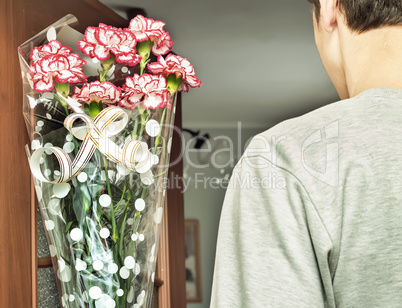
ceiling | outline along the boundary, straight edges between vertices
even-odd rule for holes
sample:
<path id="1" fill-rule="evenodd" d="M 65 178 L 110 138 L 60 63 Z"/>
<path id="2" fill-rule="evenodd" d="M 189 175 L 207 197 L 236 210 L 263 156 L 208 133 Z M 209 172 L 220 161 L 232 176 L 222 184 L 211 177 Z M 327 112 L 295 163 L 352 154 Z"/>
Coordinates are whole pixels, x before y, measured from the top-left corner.
<path id="1" fill-rule="evenodd" d="M 306 0 L 177 0 L 103 0 L 102 2 L 124 16 L 126 7 L 140 7 L 146 10 L 148 17 L 166 22 L 165 30 L 169 32 L 174 42 L 174 52 L 189 60 L 193 64 L 198 77 L 203 83 L 201 88 L 192 89 L 183 95 L 183 122 L 185 126 L 205 128 L 212 127 L 235 127 L 240 120 L 243 127 L 267 128 L 287 118 L 298 116 L 329 103 L 336 101 L 338 97 L 322 65 L 314 43 L 310 3 Z"/>

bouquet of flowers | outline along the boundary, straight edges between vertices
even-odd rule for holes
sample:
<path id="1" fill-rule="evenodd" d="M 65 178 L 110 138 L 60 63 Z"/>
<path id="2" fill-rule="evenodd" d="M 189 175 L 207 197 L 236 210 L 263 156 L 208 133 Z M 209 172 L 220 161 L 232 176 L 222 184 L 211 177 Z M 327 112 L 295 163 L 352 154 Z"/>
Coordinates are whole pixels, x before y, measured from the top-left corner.
<path id="1" fill-rule="evenodd" d="M 139 15 L 131 20 L 128 28 L 122 29 L 101 24 L 97 27 L 89 27 L 74 49 L 62 43 L 78 35 L 67 25 L 76 18 L 69 15 L 21 45 L 19 51 L 24 90 L 24 114 L 32 143 L 26 147 L 58 284 L 62 307 L 148 307 L 152 297 L 158 241 L 162 216 L 177 92 L 201 85 L 194 72 L 192 65 L 185 59 L 170 53 L 173 43 L 168 33 L 163 28 L 165 24 Z M 157 61 L 150 61 L 153 56 L 158 56 Z"/>

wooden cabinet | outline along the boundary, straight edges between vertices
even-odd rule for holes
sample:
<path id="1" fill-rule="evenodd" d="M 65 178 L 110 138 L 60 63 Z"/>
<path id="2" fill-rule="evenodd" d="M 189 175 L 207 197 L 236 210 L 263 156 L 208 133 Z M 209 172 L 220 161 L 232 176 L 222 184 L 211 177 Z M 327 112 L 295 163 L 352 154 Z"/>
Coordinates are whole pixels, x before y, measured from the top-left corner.
<path id="1" fill-rule="evenodd" d="M 0 0 L 0 71 L 0 243 L 0 307 L 12 307 L 18 308 L 37 307 L 37 267 L 49 265 L 49 259 L 37 259 L 36 234 L 36 199 L 32 185 L 31 176 L 24 147 L 29 142 L 22 113 L 22 91 L 21 74 L 17 54 L 17 47 L 26 40 L 67 14 L 74 14 L 81 23 L 76 29 L 83 32 L 88 25 L 96 25 L 101 22 L 119 27 L 126 27 L 129 22 L 95 0 L 72 0 L 66 1 L 56 0 L 52 1 L 42 0 Z M 158 295 L 159 307 L 169 307 L 180 308 L 185 307 L 184 219 L 183 196 L 179 190 L 172 189 L 168 191 L 160 244 L 158 265 L 159 281 Z M 180 154 L 180 138 L 173 138 L 172 160 Z M 176 125 L 181 129 L 181 96 L 179 99 L 176 114 Z M 182 166 L 179 162 L 169 172 L 182 176 Z"/>

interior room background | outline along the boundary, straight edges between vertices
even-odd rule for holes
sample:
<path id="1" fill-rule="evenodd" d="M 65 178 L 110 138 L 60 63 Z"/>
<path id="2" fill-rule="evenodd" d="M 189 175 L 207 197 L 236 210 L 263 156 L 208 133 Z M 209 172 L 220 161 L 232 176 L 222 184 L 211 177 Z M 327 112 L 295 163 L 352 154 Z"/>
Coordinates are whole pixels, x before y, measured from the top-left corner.
<path id="1" fill-rule="evenodd" d="M 337 100 L 337 96 L 322 66 L 314 42 L 311 11 L 308 1 L 292 0 L 206 0 L 202 1 L 186 0 L 101 0 L 126 19 L 129 9 L 140 8 L 146 11 L 147 17 L 163 20 L 175 43 L 173 50 L 182 56 L 188 58 L 194 66 L 197 76 L 204 83 L 201 88 L 183 95 L 183 128 L 209 135 L 210 141 L 219 136 L 225 136 L 233 141 L 234 152 L 232 165 L 222 168 L 198 168 L 190 165 L 188 159 L 198 163 L 199 154 L 192 151 L 184 160 L 183 180 L 189 184 L 184 191 L 185 218 L 199 220 L 201 284 L 202 296 L 201 302 L 188 302 L 187 308 L 209 308 L 218 224 L 225 192 L 224 187 L 212 187 L 211 182 L 229 178 L 233 167 L 243 152 L 248 140 L 253 136 L 286 119 L 298 116 Z M 39 308 L 59 307 L 56 287 L 52 283 L 53 268 L 39 270 L 39 280 L 47 282 L 39 286 Z M 49 255 L 40 217 L 38 215 L 38 257 Z M 202 178 L 209 179 L 205 186 L 195 181 Z M 184 133 L 186 144 L 190 141 L 191 133 Z"/>

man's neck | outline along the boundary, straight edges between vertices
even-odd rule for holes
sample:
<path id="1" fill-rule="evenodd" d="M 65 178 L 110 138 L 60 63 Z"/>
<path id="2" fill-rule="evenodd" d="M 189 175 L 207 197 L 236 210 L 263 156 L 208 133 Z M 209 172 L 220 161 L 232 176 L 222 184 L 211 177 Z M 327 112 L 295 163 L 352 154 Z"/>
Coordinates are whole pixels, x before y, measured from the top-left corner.
<path id="1" fill-rule="evenodd" d="M 370 31 L 366 33 L 360 34 L 351 33 L 346 37 L 343 52 L 343 58 L 347 89 L 350 97 L 352 97 L 368 89 L 381 87 L 384 88 L 398 88 L 402 89 L 402 26 L 395 26 Z"/>

